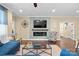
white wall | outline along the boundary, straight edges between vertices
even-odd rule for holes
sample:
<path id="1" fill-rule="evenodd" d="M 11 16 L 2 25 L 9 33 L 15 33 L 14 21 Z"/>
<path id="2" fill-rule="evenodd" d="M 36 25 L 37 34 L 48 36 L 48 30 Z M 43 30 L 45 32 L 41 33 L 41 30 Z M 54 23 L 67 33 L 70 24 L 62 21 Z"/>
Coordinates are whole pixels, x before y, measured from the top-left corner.
<path id="1" fill-rule="evenodd" d="M 19 38 L 29 39 L 30 35 L 30 21 L 29 17 L 16 17 L 13 19 L 15 22 L 15 27 L 16 37 Z M 26 28 L 23 28 L 22 23 L 25 19 L 28 24 Z"/>

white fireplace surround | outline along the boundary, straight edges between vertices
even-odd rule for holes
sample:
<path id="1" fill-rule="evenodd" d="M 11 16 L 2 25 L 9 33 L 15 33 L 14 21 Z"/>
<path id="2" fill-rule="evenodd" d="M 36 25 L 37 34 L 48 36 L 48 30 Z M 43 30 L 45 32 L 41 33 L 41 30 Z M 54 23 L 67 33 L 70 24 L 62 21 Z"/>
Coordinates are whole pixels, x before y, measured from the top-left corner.
<path id="1" fill-rule="evenodd" d="M 31 27 L 30 31 L 31 29 L 30 33 L 31 35 L 30 39 L 40 39 L 38 38 L 43 39 L 48 39 L 49 29 L 50 31 L 50 25 L 49 27 L 50 23 L 49 24 L 50 20 L 50 17 L 30 17 L 30 22 L 31 26 L 29 27 Z M 33 25 L 34 25 L 33 22 L 35 20 L 46 20 L 47 22 L 47 27 L 45 28 L 34 28 Z M 47 36 L 33 36 L 33 32 L 47 32 Z"/>

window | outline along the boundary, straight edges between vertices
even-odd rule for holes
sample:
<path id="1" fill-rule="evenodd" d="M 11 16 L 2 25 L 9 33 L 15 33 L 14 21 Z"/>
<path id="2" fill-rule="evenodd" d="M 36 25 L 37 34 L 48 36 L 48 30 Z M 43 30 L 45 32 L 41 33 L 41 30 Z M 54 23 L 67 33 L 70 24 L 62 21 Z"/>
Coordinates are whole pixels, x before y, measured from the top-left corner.
<path id="1" fill-rule="evenodd" d="M 7 25 L 7 9 L 6 9 L 0 5 L 0 24 L 4 24 Z"/>
<path id="2" fill-rule="evenodd" d="M 5 35 L 6 37 L 7 31 L 7 9 L 0 5 L 0 40 L 4 40 Z"/>

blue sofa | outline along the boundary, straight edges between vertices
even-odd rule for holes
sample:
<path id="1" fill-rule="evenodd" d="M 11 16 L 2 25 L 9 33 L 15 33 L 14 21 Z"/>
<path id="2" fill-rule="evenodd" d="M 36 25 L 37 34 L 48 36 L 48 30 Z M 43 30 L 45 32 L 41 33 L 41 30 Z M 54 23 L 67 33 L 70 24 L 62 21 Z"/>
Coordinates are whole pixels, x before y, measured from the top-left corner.
<path id="1" fill-rule="evenodd" d="M 20 47 L 20 42 L 18 41 L 13 40 L 11 41 L 6 43 L 1 46 L 0 47 L 0 56 L 10 55 L 14 55 Z"/>
<path id="2" fill-rule="evenodd" d="M 72 52 L 65 48 L 64 47 L 61 51 L 60 56 L 79 56 L 79 53 Z"/>

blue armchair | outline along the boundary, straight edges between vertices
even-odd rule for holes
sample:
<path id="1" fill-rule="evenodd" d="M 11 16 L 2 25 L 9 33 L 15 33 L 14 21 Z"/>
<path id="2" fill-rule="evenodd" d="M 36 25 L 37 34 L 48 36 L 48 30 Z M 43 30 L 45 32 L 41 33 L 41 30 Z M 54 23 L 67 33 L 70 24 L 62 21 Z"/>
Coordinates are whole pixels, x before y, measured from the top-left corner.
<path id="1" fill-rule="evenodd" d="M 79 56 L 79 54 L 78 53 L 72 52 L 65 48 L 64 47 L 61 51 L 60 56 Z"/>

